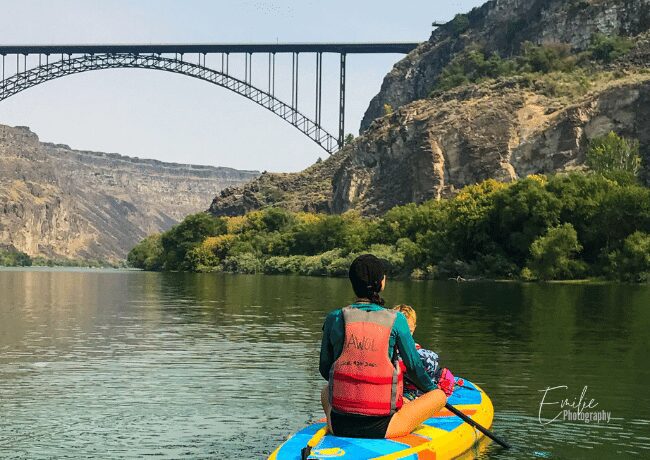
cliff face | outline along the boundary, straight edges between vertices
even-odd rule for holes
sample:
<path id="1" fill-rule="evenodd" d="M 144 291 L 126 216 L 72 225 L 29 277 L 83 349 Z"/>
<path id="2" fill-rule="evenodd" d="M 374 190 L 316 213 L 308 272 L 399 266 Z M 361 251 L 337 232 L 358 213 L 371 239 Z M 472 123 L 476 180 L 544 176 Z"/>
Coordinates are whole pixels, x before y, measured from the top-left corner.
<path id="1" fill-rule="evenodd" d="M 372 122 L 385 114 L 385 103 L 396 109 L 413 101 L 427 97 L 432 90 L 442 70 L 456 54 L 470 46 L 479 44 L 489 52 L 497 51 L 503 57 L 519 51 L 523 42 L 529 41 L 536 44 L 561 43 L 569 44 L 577 51 L 586 49 L 595 33 L 610 35 L 636 35 L 650 28 L 650 0 L 492 0 L 468 13 L 466 25 L 453 21 L 435 30 L 428 41 L 422 44 L 397 64 L 385 78 L 379 93 L 371 102 L 361 124 L 361 132 L 367 130 Z"/>
<path id="2" fill-rule="evenodd" d="M 322 163 L 297 174 L 287 175 L 268 175 L 243 187 L 227 190 L 214 200 L 210 209 L 215 215 L 238 214 L 269 205 L 278 205 L 294 210 L 315 210 L 337 213 L 354 210 L 364 214 L 379 214 L 397 205 L 453 195 L 459 188 L 490 178 L 508 181 L 532 174 L 557 172 L 583 167 L 588 142 L 613 130 L 620 135 L 640 141 L 641 151 L 645 156 L 645 179 L 650 185 L 650 71 L 650 33 L 637 33 L 650 29 L 650 0 L 494 0 L 469 13 L 461 32 L 453 23 L 437 29 L 431 38 L 398 64 L 386 78 L 381 92 L 371 103 L 364 122 L 367 128 L 353 143 Z M 540 43 L 569 43 L 577 52 L 589 46 L 594 33 L 630 35 L 631 50 L 607 64 L 593 60 L 578 69 L 489 79 L 442 93 L 430 94 L 444 67 L 459 51 L 479 46 L 505 55 L 517 51 L 524 41 Z M 394 113 L 384 115 L 383 104 L 391 104 Z M 311 184 L 308 194 L 303 184 Z"/>
<path id="3" fill-rule="evenodd" d="M 210 209 L 215 215 L 238 214 L 273 204 L 293 210 L 316 210 L 333 213 L 355 210 L 363 214 L 379 214 L 397 205 L 453 195 L 459 188 L 490 178 L 509 181 L 532 174 L 549 173 L 581 168 L 589 141 L 613 130 L 623 136 L 640 140 L 642 152 L 650 152 L 650 74 L 631 75 L 610 83 L 575 103 L 564 105 L 557 99 L 519 88 L 512 82 L 503 82 L 465 92 L 461 90 L 441 98 L 412 102 L 392 115 L 376 121 L 367 133 L 323 163 L 300 173 L 283 175 L 267 175 L 240 188 L 227 190 L 214 200 Z M 241 197 L 252 194 L 254 188 L 257 199 L 244 207 Z M 308 183 L 320 189 L 306 194 L 300 183 Z M 277 188 L 282 188 L 284 199 L 276 202 Z M 320 196 L 317 207 L 310 197 L 316 195 Z"/>
<path id="4" fill-rule="evenodd" d="M 451 99 L 447 100 L 420 101 L 407 105 L 394 116 L 383 119 L 349 149 L 346 160 L 334 176 L 331 211 L 338 213 L 353 209 L 372 214 L 383 212 L 399 204 L 449 196 L 462 187 L 490 178 L 509 181 L 532 174 L 549 173 L 579 168 L 583 164 L 586 147 L 593 138 L 604 135 L 613 130 L 621 135 L 639 140 L 644 151 L 650 147 L 650 137 L 647 120 L 650 115 L 650 74 L 621 84 L 613 85 L 570 106 L 558 109 L 553 100 L 538 94 L 517 89 L 489 89 L 466 100 Z"/>
<path id="5" fill-rule="evenodd" d="M 208 204 L 206 199 L 225 187 L 241 184 L 258 176 L 257 172 L 220 168 L 165 163 L 153 160 L 144 160 L 113 154 L 71 150 L 68 146 L 40 143 L 36 134 L 24 127 L 11 127 L 0 125 L 0 244 L 14 247 L 32 256 L 98 259 L 116 261 L 125 258 L 128 251 L 146 235 L 168 229 L 188 214 L 204 210 Z"/>
<path id="6" fill-rule="evenodd" d="M 333 189 L 332 178 L 341 167 L 341 163 L 348 157 L 338 153 L 325 160 L 317 163 L 299 173 L 263 173 L 259 178 L 240 187 L 231 187 L 224 190 L 212 201 L 209 211 L 215 215 L 222 216 L 230 216 L 241 215 L 251 211 L 273 205 L 279 206 L 298 211 L 321 213 L 328 213 L 332 212 L 331 201 Z"/>

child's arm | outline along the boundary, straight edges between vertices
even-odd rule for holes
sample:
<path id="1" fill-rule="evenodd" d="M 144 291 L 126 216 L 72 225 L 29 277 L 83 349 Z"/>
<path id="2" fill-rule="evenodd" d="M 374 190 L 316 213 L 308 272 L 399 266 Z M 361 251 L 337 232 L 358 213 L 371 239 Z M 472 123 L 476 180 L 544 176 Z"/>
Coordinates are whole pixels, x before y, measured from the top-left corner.
<path id="1" fill-rule="evenodd" d="M 406 367 L 408 376 L 415 386 L 421 390 L 427 392 L 436 389 L 437 387 L 427 373 L 424 367 L 419 354 L 416 349 L 414 340 L 411 334 L 405 317 L 399 312 L 394 325 L 397 335 L 396 340 L 396 344 L 401 357 Z"/>

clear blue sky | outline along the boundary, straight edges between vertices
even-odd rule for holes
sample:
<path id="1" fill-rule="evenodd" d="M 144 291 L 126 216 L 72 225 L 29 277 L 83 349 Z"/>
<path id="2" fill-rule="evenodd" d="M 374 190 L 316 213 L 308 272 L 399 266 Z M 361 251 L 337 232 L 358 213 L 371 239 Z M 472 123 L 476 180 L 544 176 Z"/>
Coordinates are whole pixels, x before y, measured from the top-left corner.
<path id="1" fill-rule="evenodd" d="M 45 141 L 68 144 L 73 148 L 111 152 L 169 161 L 274 171 L 298 171 L 327 153 L 290 125 L 251 102 L 222 88 L 192 78 L 149 70 L 124 69 L 99 71 L 66 77 L 43 84 L 0 102 L 0 124 L 29 126 Z M 136 43 L 339 42 L 390 41 L 424 41 L 429 37 L 433 20 L 449 20 L 456 14 L 482 4 L 484 0 L 410 0 L 406 2 L 351 0 L 316 1 L 312 0 L 247 0 L 225 1 L 189 0 L 3 0 L 0 24 L 0 44 Z M 357 134 L 361 118 L 370 100 L 378 91 L 384 76 L 399 59 L 399 55 L 349 55 L 348 60 L 346 131 Z M 332 133 L 337 131 L 337 54 L 324 57 L 324 120 Z M 300 68 L 304 70 L 300 97 L 307 108 L 313 104 L 314 57 L 303 55 Z M 290 55 L 278 60 L 277 85 L 290 81 Z M 232 74 L 237 72 L 234 59 L 231 63 Z"/>

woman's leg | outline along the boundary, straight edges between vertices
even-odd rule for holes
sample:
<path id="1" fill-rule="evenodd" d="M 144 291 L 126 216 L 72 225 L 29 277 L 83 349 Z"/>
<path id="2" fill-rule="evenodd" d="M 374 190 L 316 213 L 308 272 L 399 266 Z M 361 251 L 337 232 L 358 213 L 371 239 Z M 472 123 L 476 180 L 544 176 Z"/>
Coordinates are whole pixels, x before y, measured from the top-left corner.
<path id="1" fill-rule="evenodd" d="M 395 438 L 405 436 L 409 434 L 424 421 L 431 417 L 445 406 L 447 399 L 446 395 L 442 390 L 436 389 L 425 394 L 402 406 L 398 412 L 394 414 L 390 421 L 385 437 L 388 438 Z"/>
<path id="2" fill-rule="evenodd" d="M 328 385 L 326 384 L 323 388 L 321 392 L 321 403 L 327 419 L 327 424 L 329 433 L 333 434 L 331 423 L 331 407 L 329 403 L 329 394 Z"/>

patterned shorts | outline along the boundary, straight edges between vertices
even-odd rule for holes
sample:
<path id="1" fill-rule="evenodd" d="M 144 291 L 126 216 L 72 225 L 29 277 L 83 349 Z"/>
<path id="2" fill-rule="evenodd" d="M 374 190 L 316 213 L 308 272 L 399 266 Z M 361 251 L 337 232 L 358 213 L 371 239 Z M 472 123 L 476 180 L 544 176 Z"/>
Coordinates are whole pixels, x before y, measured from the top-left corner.
<path id="1" fill-rule="evenodd" d="M 439 356 L 434 352 L 427 349 L 421 348 L 416 351 L 418 351 L 426 372 L 433 381 L 437 384 L 436 376 L 435 374 L 439 367 Z M 404 382 L 404 397 L 407 399 L 412 400 L 420 396 L 425 393 L 421 392 L 405 375 Z"/>

